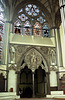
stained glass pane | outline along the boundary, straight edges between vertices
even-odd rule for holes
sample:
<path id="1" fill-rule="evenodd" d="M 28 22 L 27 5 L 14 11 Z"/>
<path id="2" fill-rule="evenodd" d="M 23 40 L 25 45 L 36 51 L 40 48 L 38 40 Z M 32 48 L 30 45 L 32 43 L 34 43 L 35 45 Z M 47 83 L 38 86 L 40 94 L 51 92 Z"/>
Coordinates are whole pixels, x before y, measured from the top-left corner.
<path id="1" fill-rule="evenodd" d="M 24 25 L 23 31 L 23 35 L 31 35 L 32 29 L 31 30 L 31 25 L 29 21 L 26 21 Z"/>
<path id="2" fill-rule="evenodd" d="M 41 15 L 40 17 L 36 19 L 42 24 L 43 22 L 47 22 L 46 21 Z"/>
<path id="3" fill-rule="evenodd" d="M 50 32 L 49 28 L 46 23 L 45 23 L 43 27 L 43 36 L 46 37 L 50 37 Z"/>
<path id="4" fill-rule="evenodd" d="M 22 34 L 21 31 L 22 33 L 21 29 L 21 25 L 22 25 L 20 20 L 18 19 L 14 24 L 14 33 L 17 34 Z"/>
<path id="5" fill-rule="evenodd" d="M 23 8 L 21 8 L 21 10 L 17 13 L 23 12 Z"/>
<path id="6" fill-rule="evenodd" d="M 41 27 L 37 21 L 34 26 L 34 35 L 41 35 Z"/>
<path id="7" fill-rule="evenodd" d="M 39 9 L 36 5 L 30 4 L 29 4 L 25 7 L 26 13 L 27 13 L 32 16 L 37 16 L 39 13 Z"/>
<path id="8" fill-rule="evenodd" d="M 42 15 L 45 16 L 44 12 L 42 10 Z"/>
<path id="9" fill-rule="evenodd" d="M 24 21 L 29 18 L 26 16 L 24 15 L 26 14 L 20 14 L 22 15 L 18 16 L 21 20 L 22 21 Z"/>

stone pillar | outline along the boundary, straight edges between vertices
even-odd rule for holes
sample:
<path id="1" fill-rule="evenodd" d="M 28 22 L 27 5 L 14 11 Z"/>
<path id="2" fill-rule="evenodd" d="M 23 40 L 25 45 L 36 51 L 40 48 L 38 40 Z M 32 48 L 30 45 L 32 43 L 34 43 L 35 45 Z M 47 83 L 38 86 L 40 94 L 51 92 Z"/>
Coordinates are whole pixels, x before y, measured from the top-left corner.
<path id="1" fill-rule="evenodd" d="M 20 78 L 20 72 L 16 72 L 17 76 L 17 95 L 19 95 L 19 90 Z"/>
<path id="2" fill-rule="evenodd" d="M 51 73 L 47 72 L 46 71 L 46 75 L 47 81 L 46 79 L 47 85 L 47 94 L 50 94 L 50 81 L 49 74 Z"/>
<path id="3" fill-rule="evenodd" d="M 33 99 L 35 97 L 35 93 L 34 82 L 34 72 L 32 72 L 32 77 L 33 89 Z"/>
<path id="4" fill-rule="evenodd" d="M 4 39 L 5 37 L 4 44 L 4 63 L 7 64 L 9 63 L 9 58 L 8 60 L 9 56 L 9 49 L 10 37 L 10 32 L 12 32 L 12 25 L 13 25 L 10 21 L 6 21 L 5 23 L 4 30 L 5 35 Z"/>
<path id="5" fill-rule="evenodd" d="M 56 90 L 58 86 L 57 83 L 57 73 L 56 75 L 57 70 L 57 66 L 50 66 L 50 87 L 51 91 Z"/>
<path id="6" fill-rule="evenodd" d="M 59 72 L 59 68 L 62 67 L 63 67 L 62 56 L 61 43 L 60 35 L 59 28 L 55 28 L 57 29 L 54 29 L 55 35 L 56 49 L 56 53 L 57 57 L 56 55 L 57 61 L 57 66 Z M 60 84 L 59 79 L 59 73 L 57 73 L 57 81 L 58 91 L 60 89 L 59 84 Z"/>
<path id="7" fill-rule="evenodd" d="M 58 67 L 63 67 L 62 59 L 62 55 L 61 44 L 60 40 L 61 41 L 60 39 L 60 35 L 59 28 L 55 28 L 57 29 L 54 29 L 55 35 L 56 49 L 57 58 L 56 56 L 57 60 L 57 63 Z"/>
<path id="8" fill-rule="evenodd" d="M 9 57 L 9 49 L 10 37 L 10 32 L 12 32 L 12 27 L 13 23 L 12 25 L 11 21 L 7 21 L 5 22 L 4 31 L 4 35 L 5 33 L 4 37 L 4 41 L 3 45 L 4 43 L 3 50 L 3 55 L 4 53 L 3 57 L 4 59 L 3 60 L 4 62 L 2 63 L 6 64 L 7 69 L 6 67 L 7 71 L 8 69 Z M 7 87 L 6 91 L 8 91 L 8 71 L 7 74 L 7 79 L 6 86 L 7 84 L 6 88 Z"/>
<path id="9" fill-rule="evenodd" d="M 65 0 L 59 0 L 60 9 L 62 24 L 61 22 L 60 31 L 61 41 L 62 51 L 62 55 L 63 63 L 63 67 L 65 67 L 65 52 L 64 54 L 65 50 Z"/>
<path id="10" fill-rule="evenodd" d="M 15 73 L 16 71 L 16 65 L 14 64 L 10 65 L 9 67 L 8 80 L 8 91 L 11 92 L 11 87 L 13 90 L 13 92 L 16 92 L 16 88 L 17 78 L 17 74 Z"/>

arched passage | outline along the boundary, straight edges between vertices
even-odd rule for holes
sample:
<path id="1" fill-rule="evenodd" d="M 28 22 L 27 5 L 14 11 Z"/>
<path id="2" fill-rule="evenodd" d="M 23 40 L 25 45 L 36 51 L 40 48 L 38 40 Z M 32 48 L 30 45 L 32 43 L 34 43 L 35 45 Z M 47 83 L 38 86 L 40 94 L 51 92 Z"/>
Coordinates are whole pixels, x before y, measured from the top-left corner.
<path id="1" fill-rule="evenodd" d="M 39 95 L 37 94 L 41 94 L 38 96 L 42 97 L 43 95 L 43 97 L 50 92 L 48 92 L 48 88 L 49 84 L 47 87 L 47 83 L 49 83 L 49 75 L 46 75 L 46 74 L 48 71 L 48 65 L 45 59 L 41 53 L 39 52 L 40 51 L 34 48 L 31 48 L 26 51 L 28 52 L 25 52 L 22 56 L 21 54 L 22 58 L 20 61 L 19 65 L 21 65 L 19 68 L 20 72 L 19 77 L 20 75 L 19 80 L 20 81 L 19 88 L 22 88 L 20 89 L 24 90 L 22 89 L 27 87 L 31 88 L 32 92 L 33 92 L 31 97 L 35 97 Z M 22 87 L 20 87 L 21 83 L 22 85 L 26 85 Z M 23 97 L 29 97 L 27 96 L 29 95 L 25 96 Z M 48 82 L 45 81 L 46 79 L 47 81 Z M 40 79 L 41 76 L 41 81 Z M 42 86 L 42 90 L 41 88 Z"/>
<path id="2" fill-rule="evenodd" d="M 23 91 L 22 92 L 20 95 L 21 98 L 27 98 L 25 97 L 30 98 L 32 97 L 32 71 L 29 69 L 28 68 L 26 65 L 20 72 L 20 78 L 19 91 L 19 92 Z"/>
<path id="3" fill-rule="evenodd" d="M 42 66 L 39 66 L 39 68 L 35 70 L 35 93 L 36 97 L 44 97 L 45 96 L 47 91 L 45 90 L 47 90 L 46 83 L 46 79 L 45 81 L 46 77 L 46 73 L 45 70 L 40 67 Z"/>
<path id="4" fill-rule="evenodd" d="M 5 79 L 2 73 L 0 75 L 0 92 L 4 92 L 5 90 Z"/>

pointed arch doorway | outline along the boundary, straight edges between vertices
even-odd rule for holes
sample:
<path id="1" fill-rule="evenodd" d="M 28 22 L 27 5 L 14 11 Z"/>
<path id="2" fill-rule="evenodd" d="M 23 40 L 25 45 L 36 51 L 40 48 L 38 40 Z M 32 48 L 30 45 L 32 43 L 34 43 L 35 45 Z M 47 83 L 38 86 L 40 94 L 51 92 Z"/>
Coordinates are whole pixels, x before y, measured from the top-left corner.
<path id="1" fill-rule="evenodd" d="M 20 72 L 18 75 L 19 77 L 18 76 L 18 81 L 19 83 L 17 85 L 18 91 L 20 87 L 23 91 L 27 88 L 29 88 L 30 89 L 32 94 L 31 97 L 44 97 L 45 95 L 50 93 L 49 88 L 50 88 L 49 84 L 49 80 L 48 67 L 46 62 L 43 56 L 37 49 L 33 48 L 29 49 L 25 54 L 24 52 L 24 55 L 21 61 Z M 23 96 L 25 97 L 29 96 L 30 98 L 30 94 L 26 95 L 28 96 Z M 26 73 L 25 71 L 26 69 Z"/>

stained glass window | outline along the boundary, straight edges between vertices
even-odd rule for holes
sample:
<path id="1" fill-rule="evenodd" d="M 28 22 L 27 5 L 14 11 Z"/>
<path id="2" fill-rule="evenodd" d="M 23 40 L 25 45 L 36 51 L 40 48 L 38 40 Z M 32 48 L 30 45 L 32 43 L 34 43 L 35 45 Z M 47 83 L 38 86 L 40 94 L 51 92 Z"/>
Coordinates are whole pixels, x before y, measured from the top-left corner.
<path id="1" fill-rule="evenodd" d="M 14 26 L 16 26 L 14 30 L 14 32 L 19 34 L 19 33 L 23 35 L 34 35 L 48 37 L 50 36 L 50 31 L 46 23 L 47 22 L 45 18 L 46 18 L 46 17 L 43 11 L 39 9 L 37 5 L 33 4 L 28 4 L 24 7 L 26 8 L 21 8 L 19 12 L 18 13 L 18 19 L 15 24 Z M 35 23 L 34 25 L 32 24 Z M 44 27 L 43 25 L 44 23 Z"/>
<path id="2" fill-rule="evenodd" d="M 41 16 L 38 18 L 37 19 L 42 25 L 44 21 L 45 22 L 47 21 Z"/>
<path id="3" fill-rule="evenodd" d="M 22 28 L 21 25 L 22 25 L 20 20 L 18 19 L 14 24 L 14 33 L 17 34 L 22 34 L 22 30 L 21 32 Z"/>
<path id="4" fill-rule="evenodd" d="M 34 33 L 32 34 L 37 35 L 41 35 L 41 27 L 37 21 L 34 26 Z"/>
<path id="5" fill-rule="evenodd" d="M 50 36 L 50 32 L 49 28 L 46 23 L 45 23 L 43 27 L 43 36 L 45 37 L 49 37 Z"/>
<path id="6" fill-rule="evenodd" d="M 21 8 L 19 12 L 17 13 L 19 13 L 23 12 L 23 8 Z"/>
<path id="7" fill-rule="evenodd" d="M 24 28 L 23 32 L 24 34 L 22 35 L 31 35 L 32 29 L 31 30 L 31 25 L 29 21 L 26 21 L 24 25 L 24 26 L 23 30 Z"/>
<path id="8" fill-rule="evenodd" d="M 27 13 L 32 16 L 37 16 L 39 13 L 39 8 L 37 6 L 32 4 L 30 4 L 26 5 L 26 9 L 25 7 L 26 13 Z"/>
<path id="9" fill-rule="evenodd" d="M 20 21 L 24 21 L 28 19 L 27 15 L 26 17 L 25 14 L 22 14 L 18 17 L 22 20 Z"/>
<path id="10" fill-rule="evenodd" d="M 45 16 L 44 12 L 42 10 L 42 15 Z"/>

